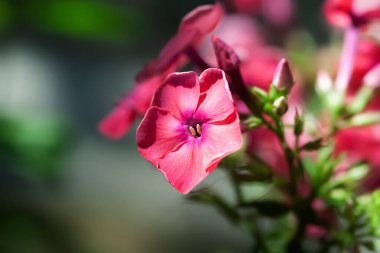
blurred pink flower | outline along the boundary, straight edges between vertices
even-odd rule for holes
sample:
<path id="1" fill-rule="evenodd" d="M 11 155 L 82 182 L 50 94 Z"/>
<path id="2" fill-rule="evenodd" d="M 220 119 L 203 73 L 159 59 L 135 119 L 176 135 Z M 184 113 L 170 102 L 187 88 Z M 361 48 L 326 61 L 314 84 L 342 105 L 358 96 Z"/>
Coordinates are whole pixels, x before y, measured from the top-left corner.
<path id="1" fill-rule="evenodd" d="M 129 131 L 136 118 L 144 115 L 150 103 L 155 90 L 167 76 L 167 75 L 180 69 L 187 63 L 188 59 L 185 54 L 187 49 L 197 47 L 208 33 L 215 29 L 221 18 L 223 13 L 223 9 L 220 3 L 213 5 L 207 5 L 199 6 L 184 17 L 180 24 L 177 34 L 170 39 L 161 51 L 156 59 L 150 61 L 144 67 L 136 76 L 136 82 L 130 93 L 123 97 L 113 110 L 101 121 L 98 127 L 100 132 L 109 138 L 114 139 L 120 139 Z"/>
<path id="2" fill-rule="evenodd" d="M 265 90 L 268 89 L 273 77 L 273 74 L 279 61 L 284 57 L 284 54 L 278 49 L 274 47 L 257 47 L 252 50 L 252 54 L 241 64 L 241 70 L 243 78 L 246 84 L 250 86 L 256 86 Z"/>
<path id="3" fill-rule="evenodd" d="M 207 69 L 198 77 L 195 72 L 175 73 L 170 75 L 156 92 L 151 105 L 137 131 L 137 141 L 139 152 L 163 173 L 169 182 L 181 193 L 188 193 L 214 169 L 223 157 L 241 148 L 242 139 L 236 107 L 230 93 L 224 72 L 218 69 Z"/>
<path id="4" fill-rule="evenodd" d="M 352 93 L 357 91 L 361 86 L 363 82 L 363 78 L 367 73 L 369 71 L 378 64 L 380 63 L 380 44 L 374 40 L 368 39 L 363 39 L 359 41 L 358 46 L 356 53 L 355 58 L 352 75 L 350 80 L 349 87 L 349 91 Z"/>
<path id="5" fill-rule="evenodd" d="M 252 53 L 253 50 L 259 46 L 264 45 L 265 41 L 264 36 L 260 28 L 254 21 L 252 18 L 246 15 L 238 14 L 234 14 L 232 15 L 225 15 L 213 33 L 213 35 L 217 36 L 233 49 L 237 54 L 239 56 L 240 60 L 244 62 Z M 208 36 L 204 41 L 201 46 L 200 53 L 207 62 L 212 66 L 216 66 L 217 64 L 213 48 L 211 41 L 211 36 Z"/>
<path id="6" fill-rule="evenodd" d="M 350 162 L 351 164 L 357 161 L 364 160 L 370 163 L 371 170 L 363 186 L 363 188 L 370 190 L 380 187 L 380 124 L 364 127 L 353 127 L 342 130 L 337 133 L 336 140 L 336 153 L 346 152 L 348 153 Z M 351 77 L 349 89 L 349 95 L 351 98 L 356 95 L 357 92 L 364 83 L 364 77 L 380 63 L 380 44 L 370 39 L 366 39 L 359 42 L 354 65 L 353 73 Z M 380 110 L 380 92 L 377 90 L 372 100 L 365 110 Z M 376 73 L 380 75 L 380 71 Z"/>
<path id="7" fill-rule="evenodd" d="M 175 68 L 172 67 L 165 72 L 160 75 L 153 76 L 153 77 L 142 82 L 136 84 L 130 92 L 120 100 L 109 114 L 99 123 L 98 128 L 101 133 L 111 139 L 117 140 L 123 137 L 127 133 L 128 133 L 132 125 L 137 118 L 145 114 L 146 111 L 149 106 L 155 90 L 158 88 L 164 78 L 170 73 L 174 72 Z"/>
<path id="8" fill-rule="evenodd" d="M 380 0 L 326 0 L 323 7 L 324 16 L 325 15 L 328 22 L 332 25 L 342 28 L 355 27 L 359 27 L 364 26 L 375 19 L 380 19 Z"/>
<path id="9" fill-rule="evenodd" d="M 371 170 L 368 176 L 363 184 L 363 188 L 369 190 L 380 188 L 380 124 L 377 125 L 366 127 L 349 128 L 338 132 L 336 139 L 336 149 L 338 153 L 343 152 L 347 152 L 351 159 L 356 159 L 356 161 L 364 160 L 368 162 L 371 166 Z"/>
<path id="10" fill-rule="evenodd" d="M 241 14 L 239 15 L 228 15 L 223 18 L 219 25 L 215 30 L 214 34 L 234 50 L 239 57 L 240 61 L 240 69 L 245 83 L 249 86 L 257 86 L 264 89 L 269 86 L 270 82 L 272 81 L 273 73 L 278 63 L 284 56 L 283 52 L 277 48 L 265 45 L 266 41 L 263 33 L 259 26 L 249 17 Z M 217 63 L 214 52 L 208 37 L 204 42 L 201 48 L 201 54 L 211 66 L 217 66 Z M 239 26 L 239 30 L 235 28 Z"/>
<path id="11" fill-rule="evenodd" d="M 326 229 L 320 226 L 315 225 L 311 224 L 309 224 L 308 226 L 307 224 L 306 231 L 307 235 L 308 235 L 315 238 L 321 238 L 327 235 L 327 233 Z"/>
<path id="12" fill-rule="evenodd" d="M 294 15 L 295 9 L 295 5 L 293 0 L 229 0 L 230 3 L 237 12 L 249 14 L 258 14 L 262 16 L 271 24 L 277 26 L 282 26 L 288 24 L 292 19 Z"/>
<path id="13" fill-rule="evenodd" d="M 142 81 L 157 74 L 161 73 L 174 64 L 175 65 L 179 65 L 179 68 L 186 64 L 188 60 L 184 53 L 190 47 L 197 48 L 203 40 L 205 36 L 214 30 L 221 20 L 223 13 L 223 7 L 219 2 L 214 5 L 205 5 L 197 7 L 183 18 L 179 26 L 177 34 L 164 46 L 157 58 L 147 63 L 141 72 L 137 76 L 137 81 Z"/>

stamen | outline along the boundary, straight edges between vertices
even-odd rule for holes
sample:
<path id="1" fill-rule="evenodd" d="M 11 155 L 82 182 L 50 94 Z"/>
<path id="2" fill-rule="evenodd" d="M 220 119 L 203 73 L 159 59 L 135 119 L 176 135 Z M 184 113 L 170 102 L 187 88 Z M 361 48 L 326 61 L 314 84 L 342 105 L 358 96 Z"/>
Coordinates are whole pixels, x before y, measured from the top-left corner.
<path id="1" fill-rule="evenodd" d="M 195 130 L 192 126 L 189 126 L 189 130 L 192 136 L 196 137 L 197 136 L 197 132 Z"/>
<path id="2" fill-rule="evenodd" d="M 197 124 L 196 127 L 197 133 L 198 131 L 199 136 L 202 135 L 202 126 L 199 124 Z"/>

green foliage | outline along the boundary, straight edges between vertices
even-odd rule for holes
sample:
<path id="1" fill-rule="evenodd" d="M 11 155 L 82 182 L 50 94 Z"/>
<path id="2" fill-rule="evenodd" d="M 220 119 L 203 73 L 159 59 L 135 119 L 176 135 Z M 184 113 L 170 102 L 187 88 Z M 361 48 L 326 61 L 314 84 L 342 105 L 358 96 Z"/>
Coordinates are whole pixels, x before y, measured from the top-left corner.
<path id="1" fill-rule="evenodd" d="M 1 0 L 0 3 L 0 34 L 3 33 L 4 33 L 10 30 L 12 26 L 14 21 L 13 22 L 13 18 L 14 20 L 12 7 L 7 0 Z"/>
<path id="2" fill-rule="evenodd" d="M 380 224 L 379 219 L 380 197 L 379 191 L 370 194 L 361 196 L 357 198 L 355 196 L 352 192 L 347 192 L 345 197 L 341 201 L 341 207 L 338 213 L 339 217 L 339 229 L 335 230 L 333 233 L 336 239 L 336 244 L 342 251 L 345 250 L 351 252 L 358 252 L 364 250 L 371 252 L 379 252 L 380 248 L 379 239 L 380 241 Z"/>
<path id="3" fill-rule="evenodd" d="M 69 128 L 62 122 L 53 118 L 21 116 L 18 117 L 1 115 L 0 120 L 0 146 L 1 154 L 0 158 L 22 175 L 32 179 L 49 179 L 55 176 L 61 166 L 63 156 L 70 142 Z"/>
<path id="4" fill-rule="evenodd" d="M 39 0 L 35 1 L 29 1 L 23 4 L 23 18 L 26 18 L 31 25 L 38 29 L 64 36 L 77 39 L 95 40 L 115 42 L 134 43 L 143 35 L 144 27 L 144 23 L 138 10 L 126 6 L 114 4 L 104 1 L 78 0 Z"/>

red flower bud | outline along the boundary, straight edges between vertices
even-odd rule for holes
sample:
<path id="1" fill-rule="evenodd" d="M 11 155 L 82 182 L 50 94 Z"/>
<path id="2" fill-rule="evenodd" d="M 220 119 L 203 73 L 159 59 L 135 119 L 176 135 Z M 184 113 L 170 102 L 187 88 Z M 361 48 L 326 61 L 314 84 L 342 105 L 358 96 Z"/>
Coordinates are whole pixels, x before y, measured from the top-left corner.
<path id="1" fill-rule="evenodd" d="M 226 71 L 231 71 L 229 70 L 237 69 L 239 66 L 240 61 L 238 56 L 232 48 L 219 38 L 217 36 L 213 36 L 212 39 L 213 45 L 218 63 L 218 66 L 222 69 Z"/>

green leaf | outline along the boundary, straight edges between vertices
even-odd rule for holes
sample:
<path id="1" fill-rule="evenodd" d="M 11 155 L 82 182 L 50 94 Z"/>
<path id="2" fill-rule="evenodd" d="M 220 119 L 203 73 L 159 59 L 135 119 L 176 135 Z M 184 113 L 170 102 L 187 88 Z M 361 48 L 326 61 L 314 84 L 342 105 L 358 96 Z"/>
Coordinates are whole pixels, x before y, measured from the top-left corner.
<path id="1" fill-rule="evenodd" d="M 198 191 L 190 193 L 187 198 L 190 200 L 201 203 L 208 204 L 213 206 L 223 215 L 231 222 L 237 224 L 239 221 L 239 215 L 235 210 L 235 209 L 219 196 L 216 194 L 210 191 L 206 190 L 200 190 L 202 191 Z"/>
<path id="2" fill-rule="evenodd" d="M 264 201 L 254 201 L 242 204 L 241 206 L 244 207 L 251 207 L 256 209 L 261 215 L 273 218 L 276 218 L 287 214 L 290 210 L 288 206 L 283 203 L 276 201 L 266 200 L 262 200 Z"/>
<path id="3" fill-rule="evenodd" d="M 254 164 L 256 165 L 249 165 L 233 169 L 233 174 L 235 178 L 238 182 L 246 182 L 263 181 L 267 181 L 273 178 L 273 171 L 269 169 L 264 165 L 258 164 Z"/>
<path id="4" fill-rule="evenodd" d="M 318 138 L 318 139 L 311 141 L 303 145 L 300 149 L 300 150 L 311 151 L 319 150 L 320 148 L 324 146 L 323 142 L 323 138 Z"/>
<path id="5" fill-rule="evenodd" d="M 374 89 L 365 85 L 363 85 L 357 93 L 357 94 L 351 102 L 347 107 L 348 112 L 352 114 L 355 114 L 363 110 L 367 105 L 374 95 Z"/>
<path id="6" fill-rule="evenodd" d="M 367 112 L 359 114 L 358 114 L 349 119 L 346 123 L 347 127 L 358 127 L 371 125 L 376 124 L 380 122 L 380 112 Z"/>
<path id="7" fill-rule="evenodd" d="M 260 88 L 255 86 L 250 89 L 251 93 L 262 100 L 262 101 L 267 102 L 269 100 L 268 93 L 264 90 Z"/>
<path id="8" fill-rule="evenodd" d="M 253 129 L 259 127 L 263 125 L 263 120 L 259 118 L 254 116 L 250 116 L 249 118 L 244 121 L 245 125 L 246 123 L 249 129 Z"/>

